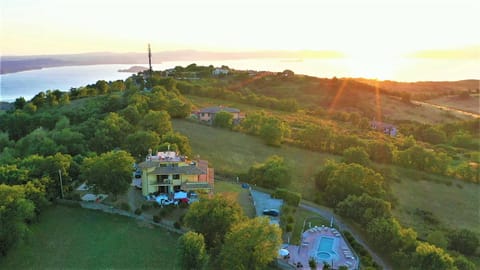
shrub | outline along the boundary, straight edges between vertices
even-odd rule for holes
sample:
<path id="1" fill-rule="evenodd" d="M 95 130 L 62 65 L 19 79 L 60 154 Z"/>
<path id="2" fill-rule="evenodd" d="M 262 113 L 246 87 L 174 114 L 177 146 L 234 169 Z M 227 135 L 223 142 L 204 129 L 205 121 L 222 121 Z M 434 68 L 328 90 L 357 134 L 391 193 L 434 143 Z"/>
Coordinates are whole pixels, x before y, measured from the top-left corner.
<path id="1" fill-rule="evenodd" d="M 294 221 L 294 220 L 293 216 L 289 215 L 288 217 L 287 215 L 287 222 L 289 223 L 293 223 Z"/>
<path id="2" fill-rule="evenodd" d="M 287 224 L 285 228 L 286 233 L 287 232 L 291 232 L 293 230 L 293 226 L 291 224 Z"/>
<path id="3" fill-rule="evenodd" d="M 297 206 L 298 206 L 301 200 L 301 194 L 296 192 L 293 192 L 289 190 L 285 189 L 277 188 L 273 194 L 272 195 L 273 198 L 278 198 L 282 199 L 288 204 L 296 207 Z"/>
<path id="4" fill-rule="evenodd" d="M 147 210 L 151 208 L 151 205 L 147 204 L 142 204 L 141 208 L 143 211 Z"/>
<path id="5" fill-rule="evenodd" d="M 123 202 L 119 204 L 119 208 L 126 211 L 130 211 L 131 209 L 130 210 L 130 205 L 128 203 L 124 202 Z"/>
<path id="6" fill-rule="evenodd" d="M 142 212 L 141 208 L 138 208 L 133 212 L 137 215 L 141 215 L 142 213 Z"/>
<path id="7" fill-rule="evenodd" d="M 154 215 L 153 217 L 153 221 L 157 223 L 160 223 L 162 218 L 160 215 Z"/>
<path id="8" fill-rule="evenodd" d="M 165 208 L 162 208 L 159 212 L 159 216 L 163 218 L 167 216 L 168 212 L 169 211 Z"/>
<path id="9" fill-rule="evenodd" d="M 174 228 L 179 229 L 181 229 L 181 225 L 177 220 L 174 224 Z"/>

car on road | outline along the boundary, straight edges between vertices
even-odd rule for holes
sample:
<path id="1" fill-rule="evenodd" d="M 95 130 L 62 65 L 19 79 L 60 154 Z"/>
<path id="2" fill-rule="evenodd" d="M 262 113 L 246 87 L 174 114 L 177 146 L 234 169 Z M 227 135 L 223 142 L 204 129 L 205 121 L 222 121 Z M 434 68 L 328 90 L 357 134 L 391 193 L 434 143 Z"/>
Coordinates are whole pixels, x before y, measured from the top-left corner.
<path id="1" fill-rule="evenodd" d="M 275 209 L 267 209 L 263 210 L 263 215 L 266 215 L 276 217 L 280 215 L 279 210 Z"/>

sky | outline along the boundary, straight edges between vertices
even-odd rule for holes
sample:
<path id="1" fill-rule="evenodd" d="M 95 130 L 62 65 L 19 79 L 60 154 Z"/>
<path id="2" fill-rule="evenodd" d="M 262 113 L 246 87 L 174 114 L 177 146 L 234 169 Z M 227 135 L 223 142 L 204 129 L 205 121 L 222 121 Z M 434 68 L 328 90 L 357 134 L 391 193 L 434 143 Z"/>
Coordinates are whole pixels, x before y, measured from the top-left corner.
<path id="1" fill-rule="evenodd" d="M 21 55 L 62 54 L 105 51 L 114 52 L 144 52 L 147 43 L 151 43 L 154 51 L 189 49 L 221 51 L 292 50 L 337 51 L 351 60 L 351 64 L 371 62 L 381 69 L 402 58 L 415 58 L 480 60 L 480 36 L 478 32 L 478 15 L 480 11 L 480 1 L 476 0 L 256 0 L 179 0 L 172 1 L 155 0 L 2 0 L 0 4 L 1 16 L 0 33 L 1 41 L 0 45 L 1 55 Z"/>

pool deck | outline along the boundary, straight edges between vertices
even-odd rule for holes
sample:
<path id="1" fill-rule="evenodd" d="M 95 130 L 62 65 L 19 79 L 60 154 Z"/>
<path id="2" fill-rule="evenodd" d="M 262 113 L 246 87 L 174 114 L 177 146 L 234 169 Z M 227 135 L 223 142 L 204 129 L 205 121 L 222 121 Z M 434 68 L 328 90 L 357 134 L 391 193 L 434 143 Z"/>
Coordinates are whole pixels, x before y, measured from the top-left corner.
<path id="1" fill-rule="evenodd" d="M 321 237 L 328 237 L 334 239 L 333 250 L 336 254 L 335 258 L 329 259 L 328 263 L 332 266 L 332 269 L 338 269 L 341 265 L 346 266 L 350 269 L 358 269 L 359 263 L 352 251 L 342 236 L 335 228 L 325 227 L 315 227 L 309 229 L 302 234 L 301 246 L 290 245 L 286 248 L 290 251 L 290 258 L 285 260 L 290 264 L 296 266 L 299 261 L 303 267 L 294 267 L 298 269 L 310 269 L 308 262 L 310 257 L 318 252 L 318 247 Z M 323 269 L 323 262 L 321 259 L 317 259 L 317 269 Z"/>

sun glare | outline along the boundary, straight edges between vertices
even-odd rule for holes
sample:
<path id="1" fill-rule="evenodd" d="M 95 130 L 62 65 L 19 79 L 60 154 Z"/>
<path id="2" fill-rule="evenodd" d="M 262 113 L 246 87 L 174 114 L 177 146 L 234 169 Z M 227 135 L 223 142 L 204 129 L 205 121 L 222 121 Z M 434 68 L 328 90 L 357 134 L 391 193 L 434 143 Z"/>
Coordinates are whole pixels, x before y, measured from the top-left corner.
<path id="1" fill-rule="evenodd" d="M 346 66 L 350 73 L 355 77 L 373 78 L 385 80 L 394 78 L 400 67 L 402 60 L 401 58 L 392 55 L 380 54 L 376 53 L 362 52 L 364 53 L 355 54 L 350 56 L 346 58 Z"/>

